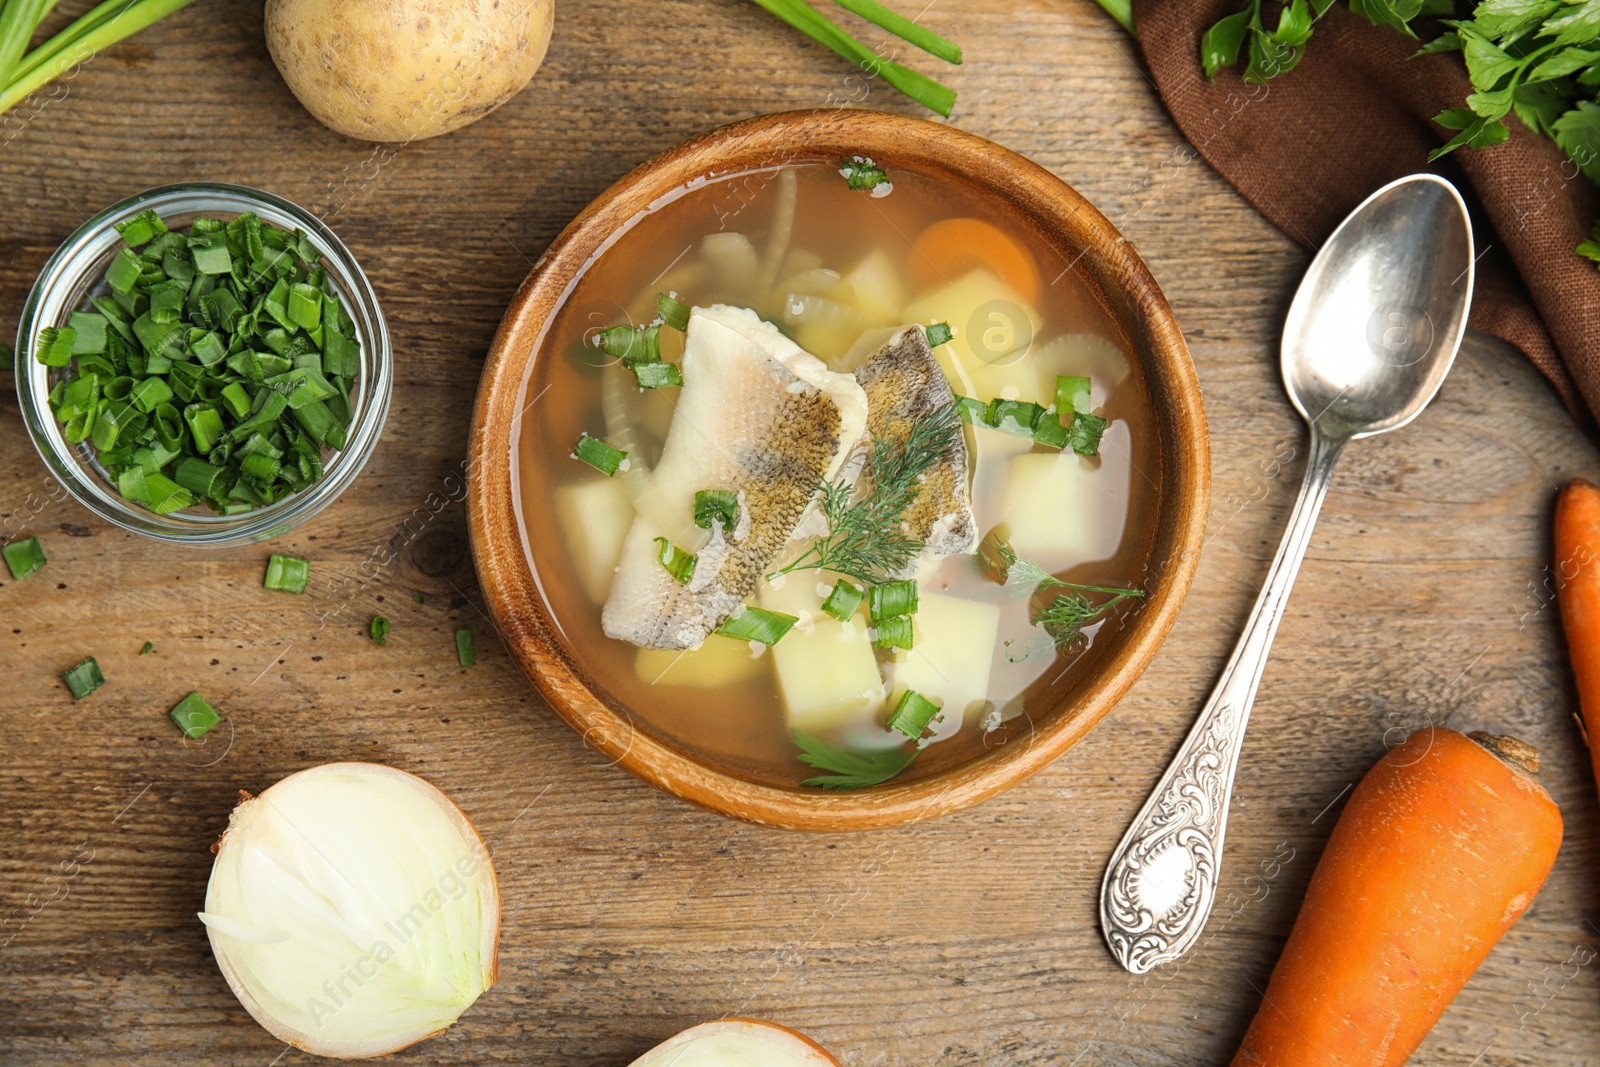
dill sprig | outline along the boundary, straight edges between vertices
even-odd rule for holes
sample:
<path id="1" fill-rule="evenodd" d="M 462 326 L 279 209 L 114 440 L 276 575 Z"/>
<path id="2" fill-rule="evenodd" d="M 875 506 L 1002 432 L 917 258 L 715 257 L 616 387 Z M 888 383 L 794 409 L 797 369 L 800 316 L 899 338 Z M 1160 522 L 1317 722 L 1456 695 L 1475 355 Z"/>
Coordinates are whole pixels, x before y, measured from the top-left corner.
<path id="1" fill-rule="evenodd" d="M 797 758 L 813 768 L 831 773 L 806 779 L 802 784 L 831 789 L 850 789 L 870 787 L 889 780 L 904 771 L 921 752 L 920 746 L 908 749 L 904 747 L 875 751 L 855 751 L 800 731 L 794 731 L 793 739 L 801 751 Z"/>
<path id="2" fill-rule="evenodd" d="M 1112 608 L 1124 601 L 1144 597 L 1146 592 L 1137 588 L 1092 586 L 1063 581 L 1048 572 L 1035 561 L 1018 557 L 1009 544 L 993 535 L 983 545 L 983 553 L 995 569 L 1001 573 L 1007 592 L 1014 596 L 1032 595 L 1042 588 L 1063 590 L 1032 614 L 1032 621 L 1050 636 L 1059 650 L 1075 647 L 1084 641 L 1083 628 L 1101 617 Z M 1094 594 L 1108 598 L 1097 603 L 1087 594 Z"/>
<path id="3" fill-rule="evenodd" d="M 871 483 L 864 495 L 858 495 L 857 487 L 843 480 L 820 482 L 818 490 L 829 533 L 795 560 L 768 578 L 804 569 L 825 569 L 874 585 L 902 571 L 925 545 L 907 532 L 903 518 L 921 490 L 921 476 L 953 450 L 963 430 L 953 405 L 945 405 L 914 421 L 903 441 L 884 434 L 874 434 L 870 442 L 866 474 Z"/>

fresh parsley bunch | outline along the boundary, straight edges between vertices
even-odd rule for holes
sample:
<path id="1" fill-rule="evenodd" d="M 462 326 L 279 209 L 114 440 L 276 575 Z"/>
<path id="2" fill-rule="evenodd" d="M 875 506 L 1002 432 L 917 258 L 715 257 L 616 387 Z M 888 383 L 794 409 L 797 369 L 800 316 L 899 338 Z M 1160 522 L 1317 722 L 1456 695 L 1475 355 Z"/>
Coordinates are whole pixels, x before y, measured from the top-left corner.
<path id="1" fill-rule="evenodd" d="M 1458 12 L 1452 0 L 1349 0 L 1349 7 L 1372 22 L 1416 37 L 1415 21 L 1437 16 L 1447 31 L 1422 46 L 1419 53 L 1461 52 L 1473 89 L 1462 106 L 1443 110 L 1434 120 L 1456 134 L 1428 157 L 1433 160 L 1464 146 L 1481 150 L 1504 142 L 1510 135 L 1504 118 L 1513 113 L 1528 127 L 1553 139 L 1588 179 L 1600 184 L 1600 0 L 1479 0 L 1466 18 L 1448 18 Z M 1299 61 L 1316 22 L 1336 0 L 1292 0 L 1281 5 L 1276 28 L 1268 29 L 1262 0 L 1248 0 L 1243 10 L 1217 21 L 1201 38 L 1201 60 L 1208 77 L 1245 59 L 1244 79 L 1258 85 L 1293 68 Z M 1600 227 L 1598 223 L 1594 235 L 1577 248 L 1579 254 L 1600 263 Z"/>

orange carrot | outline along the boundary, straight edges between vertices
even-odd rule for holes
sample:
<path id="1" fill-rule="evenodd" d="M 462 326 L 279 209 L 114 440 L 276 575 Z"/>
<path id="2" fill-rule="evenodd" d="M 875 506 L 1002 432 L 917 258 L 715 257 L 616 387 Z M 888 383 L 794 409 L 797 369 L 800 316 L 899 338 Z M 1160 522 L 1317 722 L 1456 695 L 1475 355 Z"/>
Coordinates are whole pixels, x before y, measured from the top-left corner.
<path id="1" fill-rule="evenodd" d="M 934 223 L 917 238 L 907 263 L 907 273 L 913 287 L 919 291 L 956 280 L 975 268 L 986 267 L 1009 285 L 1030 305 L 1037 302 L 1041 286 L 1039 271 L 1031 254 L 1011 236 L 991 224 L 972 218 L 953 218 Z"/>
<path id="2" fill-rule="evenodd" d="M 1553 865 L 1563 832 L 1559 810 L 1536 779 L 1537 751 L 1515 739 L 1429 728 L 1414 734 L 1379 761 L 1354 790 L 1312 878 L 1302 907 L 1233 1067 L 1397 1067 L 1405 1062 L 1497 941 L 1530 904 Z"/>
<path id="3" fill-rule="evenodd" d="M 1600 772 L 1600 487 L 1576 478 L 1561 492 L 1555 516 L 1555 573 L 1562 624 L 1567 637 L 1569 656 L 1577 687 L 1582 720 L 1598 776 Z"/>

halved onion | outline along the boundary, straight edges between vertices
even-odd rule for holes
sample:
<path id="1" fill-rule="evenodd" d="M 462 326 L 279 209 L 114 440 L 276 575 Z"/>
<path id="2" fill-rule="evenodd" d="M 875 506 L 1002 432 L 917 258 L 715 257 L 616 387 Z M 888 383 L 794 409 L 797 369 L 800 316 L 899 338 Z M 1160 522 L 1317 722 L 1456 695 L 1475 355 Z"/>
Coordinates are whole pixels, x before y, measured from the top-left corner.
<path id="1" fill-rule="evenodd" d="M 840 1067 L 839 1062 L 819 1045 L 801 1033 L 774 1023 L 751 1019 L 730 1018 L 701 1024 L 684 1031 L 654 1048 L 633 1062 L 629 1067 Z"/>
<path id="2" fill-rule="evenodd" d="M 319 1056 L 358 1058 L 389 1054 L 446 1029 L 496 980 L 501 901 L 491 858 L 470 821 L 443 793 L 417 776 L 373 763 L 335 763 L 296 772 L 253 798 L 244 793 L 218 843 L 202 918 L 223 976 L 250 1015 L 278 1039 Z"/>

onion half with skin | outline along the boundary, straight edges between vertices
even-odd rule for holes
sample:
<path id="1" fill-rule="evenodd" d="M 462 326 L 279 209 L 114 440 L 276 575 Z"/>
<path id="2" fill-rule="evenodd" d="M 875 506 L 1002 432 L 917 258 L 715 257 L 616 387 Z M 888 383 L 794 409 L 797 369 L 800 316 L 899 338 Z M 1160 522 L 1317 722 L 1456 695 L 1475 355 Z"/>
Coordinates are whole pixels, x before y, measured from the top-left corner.
<path id="1" fill-rule="evenodd" d="M 629 1067 L 840 1067 L 839 1062 L 821 1046 L 799 1032 L 777 1024 L 753 1019 L 730 1018 L 702 1024 L 681 1032 L 638 1058 Z"/>
<path id="2" fill-rule="evenodd" d="M 442 792 L 420 778 L 383 765 L 338 762 L 308 769 L 285 778 L 256 797 L 243 794 L 217 847 L 202 919 L 224 978 L 250 1015 L 277 1038 L 313 1054 L 338 1058 L 362 1058 L 392 1053 L 446 1029 L 497 979 L 500 894 L 490 856 L 470 821 Z"/>

